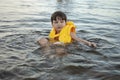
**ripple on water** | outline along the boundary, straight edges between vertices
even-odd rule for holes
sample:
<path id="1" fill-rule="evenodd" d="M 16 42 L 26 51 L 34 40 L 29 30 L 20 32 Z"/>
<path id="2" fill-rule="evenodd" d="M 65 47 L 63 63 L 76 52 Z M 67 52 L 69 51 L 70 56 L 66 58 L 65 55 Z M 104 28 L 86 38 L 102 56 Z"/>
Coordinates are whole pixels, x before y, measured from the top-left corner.
<path id="1" fill-rule="evenodd" d="M 0 46 L 5 53 L 5 54 L 1 54 L 0 54 L 3 60 L 0 61 L 1 65 L 0 69 L 2 69 L 6 68 L 8 70 L 1 70 L 0 72 L 1 76 L 0 78 L 5 80 L 8 79 L 4 76 L 8 74 L 8 77 L 11 79 L 15 79 L 19 77 L 24 80 L 49 80 L 55 80 L 53 79 L 60 80 L 67 80 L 72 79 L 70 80 L 89 79 L 108 79 L 113 78 L 118 79 L 119 69 L 119 57 L 118 48 L 113 45 L 108 41 L 100 38 L 92 38 L 88 40 L 98 44 L 98 47 L 96 48 L 92 48 L 87 46 L 80 43 L 76 43 L 68 45 L 67 46 L 66 48 L 65 48 L 68 54 L 62 58 L 56 57 L 51 58 L 44 56 L 42 48 L 36 47 L 37 46 L 38 46 L 34 40 L 36 39 L 34 39 L 38 33 L 34 32 L 31 34 L 17 34 L 4 37 L 0 40 L 2 46 Z M 53 53 L 55 47 L 50 46 L 52 47 L 51 53 L 53 49 Z M 23 44 L 23 43 L 25 39 L 25 44 Z M 26 48 L 22 47 L 24 46 L 28 47 Z M 116 54 L 113 54 L 113 52 L 116 52 Z M 6 42 L 6 44 L 2 44 L 5 42 Z M 1 67 L 5 66 L 4 67 L 4 68 Z M 59 76 L 60 74 L 61 76 L 61 77 Z M 72 77 L 69 76 L 73 75 L 72 76 Z M 87 77 L 87 78 L 84 77 L 88 76 Z M 53 55 L 56 53 L 52 54 Z M 4 59 L 3 56 L 3 55 L 4 55 Z M 79 77 L 77 76 L 80 75 Z M 4 49 L 3 47 L 4 45 Z M 9 58 L 8 56 L 9 54 Z"/>

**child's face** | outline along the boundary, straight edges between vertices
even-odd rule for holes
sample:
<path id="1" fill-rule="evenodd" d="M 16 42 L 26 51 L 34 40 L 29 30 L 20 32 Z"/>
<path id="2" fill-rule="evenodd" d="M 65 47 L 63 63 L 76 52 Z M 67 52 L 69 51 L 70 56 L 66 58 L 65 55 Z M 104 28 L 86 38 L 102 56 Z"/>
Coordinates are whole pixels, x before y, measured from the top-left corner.
<path id="1" fill-rule="evenodd" d="M 65 25 L 66 25 L 66 21 L 64 20 L 61 19 L 63 18 L 57 18 L 55 21 L 54 19 L 52 25 L 58 33 L 59 32 L 60 32 Z"/>

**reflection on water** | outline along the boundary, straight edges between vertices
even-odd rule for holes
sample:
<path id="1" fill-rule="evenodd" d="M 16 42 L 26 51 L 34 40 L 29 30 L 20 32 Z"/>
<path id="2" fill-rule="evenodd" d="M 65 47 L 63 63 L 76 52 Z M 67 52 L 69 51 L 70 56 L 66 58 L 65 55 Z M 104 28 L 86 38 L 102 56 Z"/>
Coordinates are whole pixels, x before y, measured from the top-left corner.
<path id="1" fill-rule="evenodd" d="M 56 80 L 120 80 L 120 43 L 119 39 L 120 31 L 120 15 L 119 13 L 120 9 L 119 0 L 103 0 L 105 1 L 97 0 L 43 0 L 2 0 L 0 3 L 0 59 L 0 80 Z M 40 37 L 48 35 L 51 28 L 50 17 L 52 13 L 57 10 L 61 10 L 67 14 L 69 20 L 73 20 L 77 27 L 77 35 L 82 38 L 96 43 L 98 47 L 94 49 L 94 48 L 89 47 L 80 43 L 76 43 L 65 46 L 67 47 L 61 48 L 51 46 L 51 49 L 49 51 L 49 55 L 43 55 L 44 51 L 35 41 Z M 59 50 L 65 51 L 67 55 L 60 57 L 59 55 L 55 56 L 56 52 L 60 52 Z"/>

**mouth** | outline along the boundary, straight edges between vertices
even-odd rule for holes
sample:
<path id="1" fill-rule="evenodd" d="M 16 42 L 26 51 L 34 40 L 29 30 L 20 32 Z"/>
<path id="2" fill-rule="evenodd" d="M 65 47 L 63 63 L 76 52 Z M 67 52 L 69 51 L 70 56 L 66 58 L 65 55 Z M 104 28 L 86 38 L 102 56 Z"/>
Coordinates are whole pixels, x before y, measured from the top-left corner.
<path id="1" fill-rule="evenodd" d="M 58 29 L 61 29 L 63 27 L 58 27 Z"/>

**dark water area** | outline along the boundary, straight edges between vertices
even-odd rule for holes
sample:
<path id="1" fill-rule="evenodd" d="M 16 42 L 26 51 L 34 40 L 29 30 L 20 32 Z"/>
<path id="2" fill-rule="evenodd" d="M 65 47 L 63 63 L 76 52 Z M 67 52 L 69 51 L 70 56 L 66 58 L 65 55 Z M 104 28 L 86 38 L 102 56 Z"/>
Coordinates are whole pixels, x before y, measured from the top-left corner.
<path id="1" fill-rule="evenodd" d="M 120 0 L 64 0 L 10 0 L 4 0 L 0 2 L 0 80 L 120 80 L 120 25 Z M 37 44 L 36 40 L 40 37 L 47 36 L 51 28 L 50 17 L 52 13 L 57 10 L 60 10 L 66 13 L 68 19 L 73 21 L 77 27 L 77 36 L 82 38 L 96 43 L 98 48 L 92 48 L 87 46 L 80 43 L 76 43 L 68 45 L 64 48 L 66 51 L 67 55 L 61 56 L 55 56 L 55 47 L 52 47 L 50 51 L 49 56 L 44 55 L 44 50 Z"/>

